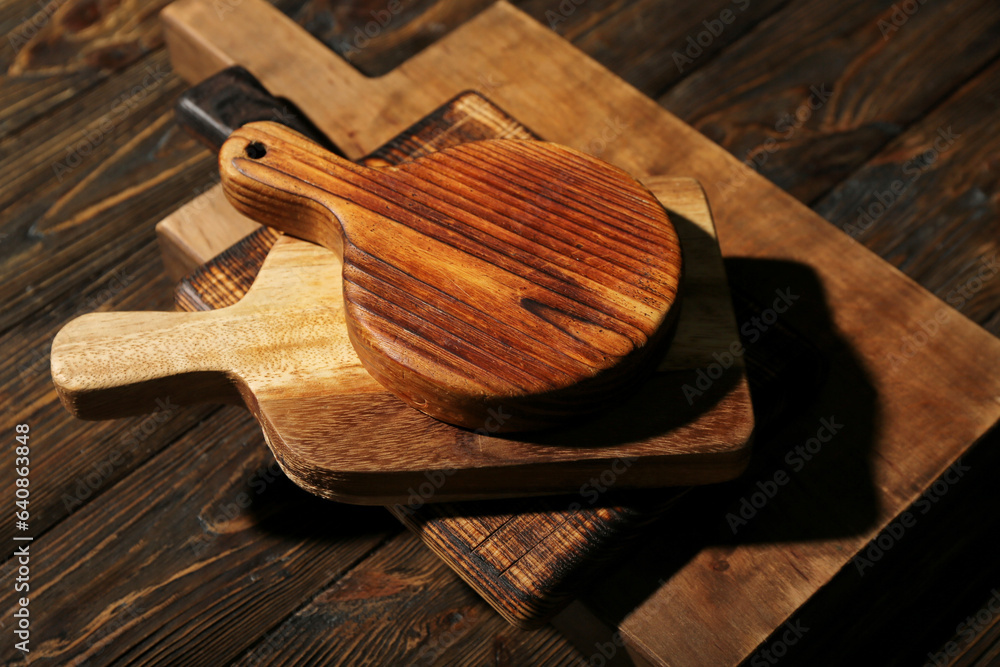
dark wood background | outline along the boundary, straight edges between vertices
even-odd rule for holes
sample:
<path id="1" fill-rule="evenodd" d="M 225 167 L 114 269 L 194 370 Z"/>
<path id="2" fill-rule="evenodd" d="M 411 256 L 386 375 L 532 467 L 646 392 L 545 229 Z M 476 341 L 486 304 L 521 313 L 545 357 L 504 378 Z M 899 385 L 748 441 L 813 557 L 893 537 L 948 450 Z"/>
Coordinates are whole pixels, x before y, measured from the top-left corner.
<path id="1" fill-rule="evenodd" d="M 171 109 L 184 84 L 171 73 L 156 19 L 164 1 L 11 0 L 0 7 L 0 211 L 0 350 L 1 435 L 26 422 L 32 427 L 32 658 L 64 663 L 221 664 L 316 664 L 333 660 L 428 664 L 587 664 L 595 649 L 573 646 L 552 627 L 529 633 L 510 628 L 382 509 L 334 505 L 310 498 L 277 473 L 252 419 L 233 408 L 164 409 L 154 417 L 93 424 L 74 421 L 56 401 L 48 374 L 48 350 L 55 331 L 70 318 L 96 309 L 170 309 L 172 294 L 156 249 L 152 224 L 214 182 L 214 158 L 176 128 Z M 1000 281 L 976 281 L 981 267 L 992 268 L 1000 234 L 1000 6 L 994 0 L 834 2 L 819 0 L 725 0 L 677 1 L 529 0 L 519 6 L 759 171 L 994 334 L 1000 333 Z M 1000 527 L 1000 493 L 992 475 L 1000 442 L 991 436 L 973 452 L 971 471 L 865 578 L 838 578 L 801 612 L 810 631 L 788 662 L 921 664 L 953 643 L 961 651 L 954 664 L 987 664 L 1000 648 L 1000 615 L 968 621 L 988 605 L 1000 580 L 992 539 Z M 407 3 L 367 42 L 356 37 L 390 2 L 279 2 L 287 12 L 370 75 L 387 71 L 488 4 L 485 0 Z M 17 659 L 9 626 L 15 566 L 7 555 L 2 568 L 0 662 Z M 0 477 L 4 497 L 13 497 L 13 451 L 6 447 Z M 961 140 L 914 162 L 915 147 L 932 150 L 938 136 Z M 0 523 L 0 539 L 12 545 L 13 518 Z M 803 92 L 811 89 L 816 109 L 800 107 Z M 219 0 L 237 11 L 240 0 Z"/>

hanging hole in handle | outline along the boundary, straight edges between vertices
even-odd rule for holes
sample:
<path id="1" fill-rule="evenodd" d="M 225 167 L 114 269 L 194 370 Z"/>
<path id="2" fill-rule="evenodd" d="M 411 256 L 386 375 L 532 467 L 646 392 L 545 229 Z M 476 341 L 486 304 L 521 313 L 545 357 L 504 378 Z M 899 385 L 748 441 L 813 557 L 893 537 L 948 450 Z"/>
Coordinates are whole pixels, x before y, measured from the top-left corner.
<path id="1" fill-rule="evenodd" d="M 267 149 L 261 142 L 253 142 L 246 146 L 246 155 L 251 159 L 259 159 L 263 157 L 267 154 Z"/>

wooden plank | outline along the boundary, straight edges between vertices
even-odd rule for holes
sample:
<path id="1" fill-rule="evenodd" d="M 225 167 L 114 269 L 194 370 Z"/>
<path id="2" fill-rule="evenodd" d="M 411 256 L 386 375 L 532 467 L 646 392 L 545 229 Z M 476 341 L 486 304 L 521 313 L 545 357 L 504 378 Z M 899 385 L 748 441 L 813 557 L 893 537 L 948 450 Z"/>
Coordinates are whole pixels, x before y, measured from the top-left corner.
<path id="1" fill-rule="evenodd" d="M 954 308 L 993 333 L 1000 333 L 1000 316 L 995 305 L 1000 294 L 1000 281 L 995 281 L 998 244 L 995 232 L 997 179 L 988 166 L 997 159 L 1000 130 L 995 122 L 996 105 L 990 101 L 1000 93 L 1000 63 L 995 62 L 871 159 L 815 205 L 816 210 L 842 230 L 905 272 Z M 959 237 L 968 249 L 963 255 L 953 251 L 943 243 Z"/>
<path id="2" fill-rule="evenodd" d="M 645 94 L 655 98 L 674 84 L 711 61 L 731 44 L 745 38 L 762 21 L 778 12 L 788 4 L 787 0 L 709 0 L 705 2 L 662 2 L 658 0 L 641 0 L 633 2 L 608 2 L 595 10 L 588 1 L 586 10 L 578 10 L 576 4 L 554 4 L 545 0 L 531 0 L 513 4 L 554 30 L 587 54 Z"/>
<path id="3" fill-rule="evenodd" d="M 204 422 L 162 452 L 147 461 L 108 492 L 79 510 L 72 521 L 62 522 L 30 543 L 32 572 L 31 611 L 40 610 L 32 620 L 31 658 L 59 663 L 220 664 L 236 659 L 281 619 L 297 610 L 309 596 L 340 576 L 399 529 L 380 510 L 327 503 L 305 494 L 279 473 L 253 422 L 240 410 L 230 408 Z M 0 609 L 8 616 L 14 613 L 16 595 L 11 584 L 0 597 Z M 0 661 L 9 664 L 21 655 L 9 641 L 0 648 Z M 45 425 L 38 422 L 33 430 L 42 450 Z"/>
<path id="4" fill-rule="evenodd" d="M 762 23 L 750 34 L 662 95 L 657 102 L 720 144 L 752 168 L 806 203 L 830 189 L 968 78 L 1000 54 L 1000 7 L 988 0 L 919 4 L 919 11 L 909 13 L 893 0 L 836 5 L 816 0 L 796 0 Z M 735 199 L 741 196 L 743 179 L 733 170 L 719 177 Z M 890 95 L 885 90 L 886 80 L 896 82 Z M 934 43 L 942 47 L 928 51 L 923 45 Z"/>
<path id="5" fill-rule="evenodd" d="M 747 176 L 743 192 L 753 191 L 753 206 L 748 208 L 744 197 L 721 197 L 719 174 L 742 173 L 735 160 L 625 85 L 503 4 L 498 4 L 431 48 L 367 86 L 331 61 L 322 79 L 347 93 L 324 109 L 308 100 L 317 92 L 285 90 L 330 136 L 350 151 L 374 144 L 401 128 L 404 106 L 415 117 L 474 82 L 481 72 L 496 73 L 495 99 L 506 109 L 548 139 L 584 149 L 617 116 L 628 124 L 615 141 L 604 141 L 602 156 L 634 173 L 682 173 L 703 179 L 714 207 L 724 254 L 768 261 L 772 267 L 804 267 L 791 285 L 780 274 L 757 280 L 752 294 L 764 298 L 776 289 L 818 287 L 807 293 L 824 295 L 831 312 L 815 320 L 817 303 L 790 310 L 785 319 L 826 349 L 834 348 L 830 387 L 849 392 L 861 378 L 871 388 L 864 406 L 827 390 L 812 415 L 805 413 L 785 430 L 799 430 L 782 444 L 800 444 L 818 429 L 829 409 L 862 410 L 854 433 L 864 452 L 875 452 L 875 469 L 852 535 L 796 543 L 795 556 L 775 542 L 726 548 L 726 579 L 742 585 L 718 587 L 720 553 L 708 547 L 675 572 L 621 625 L 635 652 L 652 661 L 669 656 L 681 662 L 707 659 L 700 649 L 710 644 L 709 659 L 732 663 L 743 659 L 888 523 L 997 419 L 995 376 L 998 342 L 958 315 L 948 318 L 946 335 L 929 342 L 920 363 L 909 362 L 890 369 L 884 360 L 905 336 L 941 309 L 940 302 L 864 251 L 754 173 Z M 795 517 L 798 502 L 831 487 L 834 479 L 815 472 L 803 478 L 818 483 L 791 486 L 781 502 Z M 293 88 L 297 79 L 270 63 L 254 62 L 253 54 L 238 54 L 269 89 L 283 81 Z M 181 58 L 192 53 L 207 16 L 195 13 L 176 42 Z M 240 45 L 226 42 L 200 60 L 206 73 L 234 59 Z M 727 613 L 701 614 L 704 596 L 711 594 Z M 927 407 L 926 387 L 937 387 L 939 402 Z M 877 398 L 879 429 L 872 429 L 871 408 Z M 595 91 L 586 104 L 571 103 L 587 91 Z M 857 467 L 828 469 L 857 476 Z M 673 622 L 680 632 L 662 633 L 662 627 Z M 179 4 L 172 14 L 174 19 L 191 4 Z M 351 102 L 355 98 L 367 101 L 363 112 Z M 957 347 L 950 343 L 959 337 L 971 343 Z M 765 609 L 755 604 L 758 599 L 771 600 Z M 686 156 L 682 163 L 668 158 L 671 154 Z M 876 334 L 870 329 L 873 320 L 881 323 Z M 838 460 L 852 458 L 848 447 Z M 878 285 L 886 291 L 873 293 L 869 286 Z M 982 378 L 970 387 L 968 377 Z"/>
<path id="6" fill-rule="evenodd" d="M 395 536 L 389 543 L 272 630 L 233 664 L 244 665 L 335 664 L 342 665 L 400 664 L 437 665 L 530 664 L 579 665 L 583 659 L 551 626 L 528 632 L 512 628 L 500 619 L 439 560 L 427 552 L 414 535 L 406 534 Z"/>
<path id="7" fill-rule="evenodd" d="M 19 0 L 4 4 L 0 24 L 4 47 L 0 52 L 0 138 L 14 134 L 45 114 L 57 111 L 71 100 L 108 80 L 112 75 L 143 61 L 149 52 L 163 43 L 158 20 L 159 11 L 170 1 L 142 2 L 131 0 L 111 5 L 97 5 L 73 0 L 54 4 Z M 115 99 L 116 105 L 129 98 L 127 87 L 125 97 Z"/>

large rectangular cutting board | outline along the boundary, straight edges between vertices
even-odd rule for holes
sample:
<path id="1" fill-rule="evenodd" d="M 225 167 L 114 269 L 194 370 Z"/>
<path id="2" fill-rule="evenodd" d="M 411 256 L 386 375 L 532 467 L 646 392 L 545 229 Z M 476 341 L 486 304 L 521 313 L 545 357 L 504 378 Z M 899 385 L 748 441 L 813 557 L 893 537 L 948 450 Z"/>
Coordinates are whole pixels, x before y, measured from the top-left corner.
<path id="1" fill-rule="evenodd" d="M 168 40 L 178 72 L 194 82 L 232 64 L 243 64 L 274 93 L 291 99 L 352 158 L 364 155 L 463 90 L 486 88 L 491 99 L 544 138 L 595 153 L 639 176 L 668 175 L 696 178 L 706 188 L 728 271 L 760 303 L 787 288 L 803 298 L 781 320 L 810 338 L 831 360 L 830 380 L 815 406 L 789 420 L 765 444 L 777 459 L 815 435 L 823 420 L 835 416 L 843 426 L 828 454 L 798 476 L 756 521 L 754 532 L 769 539 L 715 539 L 696 531 L 671 533 L 669 554 L 660 542 L 626 573 L 633 591 L 598 590 L 588 598 L 588 611 L 618 626 L 633 657 L 654 664 L 735 664 L 750 657 L 757 648 L 969 448 L 1000 416 L 1000 341 L 952 310 L 937 335 L 911 357 L 900 360 L 899 346 L 947 306 L 691 128 L 539 24 L 506 3 L 500 2 L 383 77 L 365 78 L 261 0 L 244 0 L 222 19 L 210 3 L 183 0 L 167 10 Z M 723 521 L 726 512 L 699 495 L 700 504 L 689 505 L 664 530 Z"/>

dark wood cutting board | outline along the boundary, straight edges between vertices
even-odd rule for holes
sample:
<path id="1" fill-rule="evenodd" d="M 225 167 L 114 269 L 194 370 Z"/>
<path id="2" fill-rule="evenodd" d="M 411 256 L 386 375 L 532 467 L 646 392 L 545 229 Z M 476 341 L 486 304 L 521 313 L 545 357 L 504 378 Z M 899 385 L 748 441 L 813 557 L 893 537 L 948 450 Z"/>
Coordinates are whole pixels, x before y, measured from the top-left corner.
<path id="1" fill-rule="evenodd" d="M 549 142 L 500 139 L 465 142 L 398 165 L 372 168 L 346 160 L 275 121 L 260 121 L 237 128 L 220 149 L 219 163 L 223 186 L 233 207 L 257 221 L 334 251 L 343 264 L 343 314 L 350 340 L 362 364 L 377 381 L 410 406 L 441 421 L 473 430 L 492 424 L 492 431 L 504 433 L 563 425 L 599 411 L 630 393 L 661 355 L 678 318 L 681 251 L 676 231 L 656 197 L 627 173 L 588 154 Z"/>

